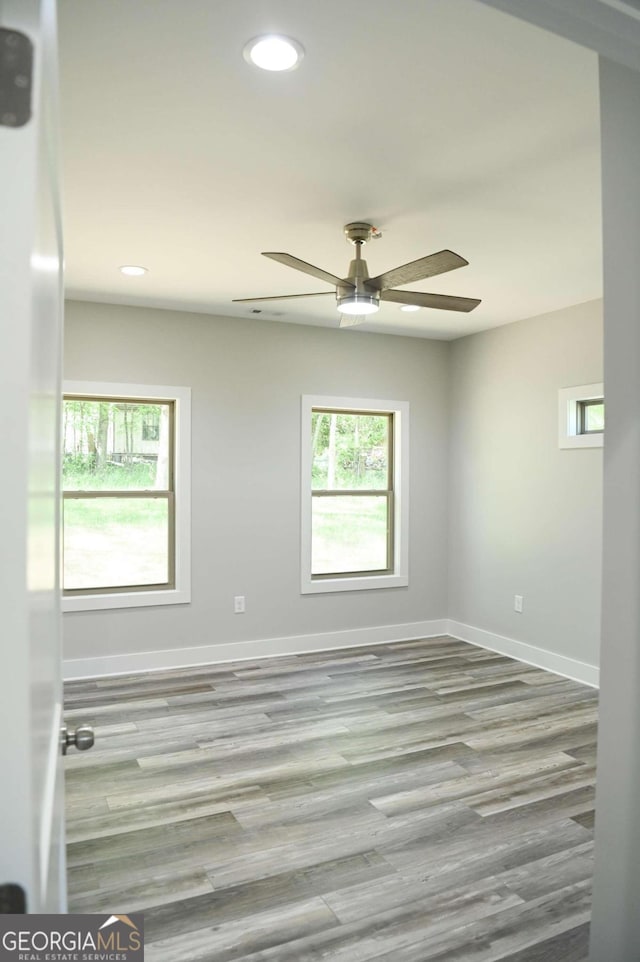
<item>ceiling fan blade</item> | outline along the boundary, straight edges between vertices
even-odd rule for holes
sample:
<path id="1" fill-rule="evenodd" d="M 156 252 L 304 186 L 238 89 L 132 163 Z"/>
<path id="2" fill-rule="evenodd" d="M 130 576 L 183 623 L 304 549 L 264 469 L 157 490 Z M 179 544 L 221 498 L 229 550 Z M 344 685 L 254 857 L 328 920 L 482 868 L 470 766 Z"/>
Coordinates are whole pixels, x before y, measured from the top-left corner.
<path id="1" fill-rule="evenodd" d="M 321 292 L 309 293 L 304 294 L 284 295 L 279 295 L 260 297 L 242 298 L 232 299 L 232 302 L 240 303 L 245 302 L 251 302 L 288 299 L 309 297 L 333 295 L 335 296 L 335 292 L 331 291 L 325 291 Z"/>
<path id="2" fill-rule="evenodd" d="M 357 315 L 341 314 L 340 319 L 339 327 L 342 328 L 350 327 L 359 325 L 363 323 L 367 320 L 368 315 Z"/>
<path id="3" fill-rule="evenodd" d="M 415 305 L 434 309 L 467 312 L 471 311 L 480 304 L 482 300 L 457 296 L 418 292 L 393 290 L 383 290 L 380 295 L 381 300 L 398 303 Z"/>
<path id="4" fill-rule="evenodd" d="M 263 256 L 270 258 L 302 272 L 315 277 L 335 286 L 340 285 L 344 286 L 350 283 L 342 279 L 302 260 L 286 253 L 274 252 L 262 252 Z"/>
<path id="5" fill-rule="evenodd" d="M 419 281 L 467 265 L 468 261 L 452 251 L 446 249 L 400 266 L 366 281 L 366 286 L 381 291 L 397 286 Z"/>

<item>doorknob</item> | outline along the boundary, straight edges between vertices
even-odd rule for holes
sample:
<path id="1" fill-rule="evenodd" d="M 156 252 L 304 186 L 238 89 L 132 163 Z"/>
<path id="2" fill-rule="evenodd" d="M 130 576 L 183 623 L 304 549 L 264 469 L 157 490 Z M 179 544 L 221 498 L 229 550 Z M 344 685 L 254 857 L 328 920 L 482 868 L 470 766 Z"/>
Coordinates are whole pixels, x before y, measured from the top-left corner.
<path id="1" fill-rule="evenodd" d="M 66 724 L 61 728 L 60 737 L 61 751 L 63 755 L 67 755 L 67 750 L 69 746 L 74 746 L 80 751 L 84 751 L 90 749 L 94 744 L 94 732 L 91 726 L 84 724 L 78 726 L 75 731 L 68 731 Z"/>

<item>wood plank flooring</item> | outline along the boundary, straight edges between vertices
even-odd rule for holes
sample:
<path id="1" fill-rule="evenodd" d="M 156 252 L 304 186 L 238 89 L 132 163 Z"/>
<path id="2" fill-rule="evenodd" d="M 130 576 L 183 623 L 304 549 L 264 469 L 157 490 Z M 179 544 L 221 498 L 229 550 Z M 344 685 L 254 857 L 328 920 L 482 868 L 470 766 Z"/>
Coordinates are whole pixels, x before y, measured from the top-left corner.
<path id="1" fill-rule="evenodd" d="M 144 911 L 148 962 L 582 962 L 587 959 L 592 863 L 597 694 L 590 688 L 447 637 L 426 640 L 74 683 L 66 685 L 66 723 L 90 722 L 96 729 L 96 748 L 85 754 L 70 751 L 66 763 L 70 911 L 122 913 Z"/>

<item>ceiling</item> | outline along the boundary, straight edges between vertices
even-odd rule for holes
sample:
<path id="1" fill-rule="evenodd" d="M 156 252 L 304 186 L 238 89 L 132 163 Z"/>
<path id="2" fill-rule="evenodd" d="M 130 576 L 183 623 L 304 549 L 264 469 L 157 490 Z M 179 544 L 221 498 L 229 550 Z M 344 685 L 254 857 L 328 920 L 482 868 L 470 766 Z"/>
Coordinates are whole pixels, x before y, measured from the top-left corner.
<path id="1" fill-rule="evenodd" d="M 234 305 L 231 298 L 321 291 L 326 285 L 260 255 L 261 251 L 285 251 L 343 277 L 353 254 L 341 231 L 346 222 L 366 219 L 383 231 L 364 251 L 372 275 L 447 247 L 466 257 L 470 265 L 410 288 L 483 299 L 470 315 L 425 309 L 409 314 L 388 303 L 362 327 L 344 329 L 345 336 L 371 331 L 448 339 L 600 297 L 602 288 L 597 57 L 593 53 L 472 0 L 146 0 L 59 0 L 63 180 L 67 294 L 76 298 L 335 327 L 340 320 L 332 297 Z M 287 73 L 266 73 L 246 63 L 241 52 L 250 37 L 274 31 L 295 37 L 306 50 L 300 68 Z M 124 278 L 117 269 L 124 264 L 142 264 L 150 270 L 143 278 Z"/>

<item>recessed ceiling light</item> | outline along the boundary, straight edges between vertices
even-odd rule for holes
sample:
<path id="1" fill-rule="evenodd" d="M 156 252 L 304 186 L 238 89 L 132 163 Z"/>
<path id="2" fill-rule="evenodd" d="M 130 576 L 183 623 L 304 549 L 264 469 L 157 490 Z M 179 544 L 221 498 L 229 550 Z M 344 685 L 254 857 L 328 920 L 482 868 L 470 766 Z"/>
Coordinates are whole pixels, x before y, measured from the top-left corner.
<path id="1" fill-rule="evenodd" d="M 304 48 L 294 39 L 279 35 L 264 35 L 253 39 L 247 43 L 244 49 L 244 57 L 246 61 L 262 69 L 270 71 L 288 71 L 297 67 L 304 55 Z"/>
<path id="2" fill-rule="evenodd" d="M 122 265 L 119 269 L 122 274 L 129 276 L 141 276 L 147 273 L 148 269 L 144 267 L 135 265 Z"/>
<path id="3" fill-rule="evenodd" d="M 408 312 L 412 312 L 417 311 L 421 308 L 417 305 L 409 304 L 404 304 L 400 309 L 401 311 Z"/>

